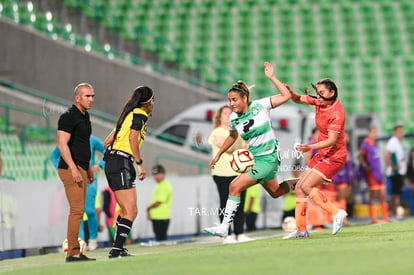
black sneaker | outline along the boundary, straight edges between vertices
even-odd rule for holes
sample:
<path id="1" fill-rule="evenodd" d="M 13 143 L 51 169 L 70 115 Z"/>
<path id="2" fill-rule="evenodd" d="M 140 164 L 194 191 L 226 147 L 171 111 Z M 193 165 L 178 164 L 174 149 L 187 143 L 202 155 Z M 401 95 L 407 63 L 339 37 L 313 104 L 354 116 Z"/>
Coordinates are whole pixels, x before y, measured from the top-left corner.
<path id="1" fill-rule="evenodd" d="M 111 249 L 111 250 L 108 255 L 109 260 L 110 259 L 113 258 L 120 258 L 125 257 L 132 256 L 134 255 L 129 254 L 127 249 L 125 248 L 121 249 L 123 250 L 117 250 Z"/>
<path id="2" fill-rule="evenodd" d="M 79 254 L 81 255 L 78 257 L 70 256 L 66 257 L 65 261 L 68 262 L 86 261 L 96 261 L 96 259 L 94 258 L 90 258 L 83 254 Z"/>

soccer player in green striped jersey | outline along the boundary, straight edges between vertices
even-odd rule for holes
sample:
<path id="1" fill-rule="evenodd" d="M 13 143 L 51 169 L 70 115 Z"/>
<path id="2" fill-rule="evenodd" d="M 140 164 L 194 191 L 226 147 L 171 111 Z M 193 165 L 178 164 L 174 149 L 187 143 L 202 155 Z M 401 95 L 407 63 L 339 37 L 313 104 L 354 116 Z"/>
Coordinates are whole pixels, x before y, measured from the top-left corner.
<path id="1" fill-rule="evenodd" d="M 206 233 L 224 238 L 226 238 L 228 233 L 228 229 L 239 206 L 241 192 L 254 185 L 260 183 L 274 199 L 290 192 L 297 180 L 286 181 L 279 184 L 277 180 L 276 175 L 280 162 L 277 148 L 278 142 L 271 127 L 270 110 L 275 108 L 288 101 L 291 97 L 290 93 L 286 87 L 279 79 L 274 76 L 274 69 L 272 63 L 264 62 L 264 72 L 266 76 L 274 85 L 279 90 L 280 94 L 275 95 L 250 102 L 250 93 L 248 88 L 243 81 L 239 81 L 231 87 L 228 93 L 229 105 L 233 112 L 230 117 L 230 130 L 229 135 L 224 142 L 222 146 L 210 163 L 212 169 L 221 156 L 236 140 L 239 135 L 245 140 L 248 145 L 250 151 L 254 157 L 255 163 L 252 169 L 246 173 L 242 173 L 235 179 L 231 183 L 229 189 L 229 197 L 227 201 L 223 220 L 221 224 L 217 226 L 204 229 Z"/>

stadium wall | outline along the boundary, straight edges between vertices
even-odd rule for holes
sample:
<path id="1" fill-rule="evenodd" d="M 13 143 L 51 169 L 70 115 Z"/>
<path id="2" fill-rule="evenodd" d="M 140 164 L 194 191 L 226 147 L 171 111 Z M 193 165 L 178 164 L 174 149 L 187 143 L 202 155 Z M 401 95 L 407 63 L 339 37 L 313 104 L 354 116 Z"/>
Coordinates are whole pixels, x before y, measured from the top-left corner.
<path id="1" fill-rule="evenodd" d="M 210 100 L 224 100 L 224 96 L 167 75 L 151 71 L 151 69 L 140 66 L 131 66 L 121 61 L 109 59 L 99 54 L 92 52 L 87 52 L 81 48 L 72 46 L 64 41 L 54 40 L 44 34 L 26 27 L 19 26 L 13 22 L 0 18 L 0 77 L 35 89 L 43 92 L 69 100 L 73 100 L 73 89 L 76 84 L 82 82 L 89 82 L 94 86 L 96 95 L 94 108 L 107 113 L 117 116 L 125 101 L 131 94 L 134 88 L 139 85 L 146 85 L 152 87 L 156 93 L 155 97 L 156 103 L 151 121 L 151 127 L 156 128 L 177 113 L 194 104 Z"/>
<path id="2" fill-rule="evenodd" d="M 0 193 L 1 213 L 5 222 L 0 223 L 0 251 L 60 246 L 65 238 L 68 212 L 68 206 L 62 183 L 58 180 L 39 181 L 12 181 L 1 179 L 0 186 Z M 219 199 L 215 184 L 210 175 L 185 177 L 167 176 L 173 188 L 173 199 L 170 225 L 168 233 L 171 238 L 175 236 L 191 236 L 201 234 L 204 227 L 211 226 L 218 222 L 218 211 Z M 147 220 L 145 208 L 151 203 L 152 193 L 156 183 L 150 177 L 141 182 L 137 182 L 138 206 L 138 216 L 133 226 L 132 233 L 133 240 L 142 240 L 154 238 L 151 221 Z M 282 199 L 272 199 L 264 193 L 263 204 L 267 205 L 265 209 L 259 216 L 258 223 L 259 228 L 280 226 L 280 219 L 282 211 Z M 107 184 L 105 178 L 101 173 L 98 177 L 100 193 Z M 108 242 L 108 234 L 106 229 L 98 235 L 99 242 Z M 104 224 L 104 217 L 101 213 L 101 224 Z"/>

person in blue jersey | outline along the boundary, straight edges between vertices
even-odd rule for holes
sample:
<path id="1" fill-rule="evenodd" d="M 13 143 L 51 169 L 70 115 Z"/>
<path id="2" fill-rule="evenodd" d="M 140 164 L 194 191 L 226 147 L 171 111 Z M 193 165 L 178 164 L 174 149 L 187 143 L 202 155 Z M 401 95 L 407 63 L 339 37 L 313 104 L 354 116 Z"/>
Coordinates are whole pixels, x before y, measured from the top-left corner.
<path id="1" fill-rule="evenodd" d="M 252 169 L 246 173 L 242 173 L 232 181 L 229 187 L 229 196 L 227 200 L 223 221 L 220 225 L 203 229 L 207 233 L 224 238 L 226 238 L 228 233 L 228 229 L 239 206 L 241 192 L 254 185 L 260 183 L 267 192 L 274 198 L 279 197 L 291 191 L 296 180 L 283 181 L 280 185 L 277 180 L 276 175 L 280 162 L 278 152 L 278 142 L 272 129 L 270 114 L 270 110 L 275 108 L 288 101 L 291 97 L 290 93 L 286 87 L 279 79 L 274 76 L 274 69 L 272 64 L 265 62 L 264 67 L 265 76 L 269 79 L 280 92 L 279 94 L 257 100 L 251 102 L 249 89 L 243 81 L 239 81 L 231 87 L 228 93 L 229 105 L 233 112 L 230 116 L 230 128 L 229 135 L 225 140 L 220 149 L 210 163 L 212 169 L 219 160 L 223 153 L 227 151 L 237 139 L 239 135 L 248 145 L 249 150 L 254 156 L 255 163 Z"/>
<path id="2" fill-rule="evenodd" d="M 91 157 L 90 162 L 91 168 L 94 173 L 94 181 L 90 184 L 87 185 L 85 205 L 85 213 L 87 217 L 88 225 L 88 241 L 85 235 L 84 229 L 85 223 L 83 218 L 80 226 L 80 230 L 79 237 L 84 240 L 88 242 L 88 250 L 94 250 L 98 247 L 98 243 L 97 239 L 99 230 L 98 218 L 95 206 L 96 199 L 97 195 L 98 185 L 97 173 L 105 167 L 105 161 L 101 160 L 97 165 L 95 162 L 95 153 L 99 152 L 103 155 L 105 151 L 102 140 L 92 134 L 90 137 L 90 141 Z M 57 170 L 60 157 L 60 152 L 57 146 L 56 146 L 50 156 L 50 160 Z"/>

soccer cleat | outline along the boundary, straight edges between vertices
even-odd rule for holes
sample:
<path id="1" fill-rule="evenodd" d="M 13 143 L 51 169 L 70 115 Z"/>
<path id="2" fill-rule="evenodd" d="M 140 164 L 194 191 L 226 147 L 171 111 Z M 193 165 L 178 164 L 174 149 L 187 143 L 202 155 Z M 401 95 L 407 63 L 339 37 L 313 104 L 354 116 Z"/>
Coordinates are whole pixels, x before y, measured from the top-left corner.
<path id="1" fill-rule="evenodd" d="M 226 238 L 228 234 L 228 228 L 224 228 L 224 227 L 220 225 L 218 226 L 208 228 L 204 228 L 204 231 L 209 234 L 214 236 L 218 236 L 224 238 Z"/>
<path id="2" fill-rule="evenodd" d="M 88 244 L 88 250 L 91 251 L 92 251 L 98 248 L 98 243 L 97 239 L 89 239 Z"/>
<path id="3" fill-rule="evenodd" d="M 347 213 L 347 212 L 341 209 L 339 209 L 339 211 L 337 214 L 333 215 L 333 229 L 332 234 L 335 235 L 338 233 L 343 226 L 344 220 L 348 214 Z"/>
<path id="4" fill-rule="evenodd" d="M 378 224 L 385 224 L 390 222 L 386 219 L 382 220 L 377 220 L 373 223 Z"/>
<path id="5" fill-rule="evenodd" d="M 309 234 L 308 231 L 302 231 L 296 230 L 292 232 L 288 235 L 283 237 L 283 239 L 287 239 L 302 238 L 309 238 Z"/>
<path id="6" fill-rule="evenodd" d="M 224 237 L 222 243 L 225 244 L 232 244 L 237 243 L 237 241 L 234 236 L 230 235 L 232 236 L 227 236 L 225 239 Z"/>
<path id="7" fill-rule="evenodd" d="M 86 261 L 96 261 L 96 259 L 94 258 L 90 258 L 83 254 L 79 254 L 81 255 L 78 257 L 70 256 L 66 257 L 65 261 L 68 262 Z"/>
<path id="8" fill-rule="evenodd" d="M 122 248 L 122 250 L 118 250 L 112 249 L 111 250 L 108 255 L 109 260 L 110 259 L 115 258 L 121 258 L 130 256 L 134 256 L 130 254 L 129 254 L 127 249 L 126 248 Z"/>
<path id="9" fill-rule="evenodd" d="M 236 236 L 236 238 L 237 242 L 241 243 L 242 242 L 246 242 L 253 241 L 256 239 L 246 236 L 248 235 L 242 234 L 240 234 Z"/>

